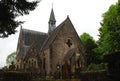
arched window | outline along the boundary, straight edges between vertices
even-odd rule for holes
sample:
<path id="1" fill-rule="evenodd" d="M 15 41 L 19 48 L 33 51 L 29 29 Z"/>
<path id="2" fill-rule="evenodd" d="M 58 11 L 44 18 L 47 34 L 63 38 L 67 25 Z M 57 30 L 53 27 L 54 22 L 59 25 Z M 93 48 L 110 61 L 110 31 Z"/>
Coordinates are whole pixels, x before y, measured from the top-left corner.
<path id="1" fill-rule="evenodd" d="M 78 58 L 77 63 L 78 67 L 80 67 L 80 60 Z"/>
<path id="2" fill-rule="evenodd" d="M 36 68 L 36 61 L 34 61 L 34 65 Z"/>
<path id="3" fill-rule="evenodd" d="M 31 63 L 29 59 L 28 64 L 30 68 L 31 64 L 29 63 Z"/>
<path id="4" fill-rule="evenodd" d="M 19 59 L 16 61 L 19 62 Z"/>
<path id="5" fill-rule="evenodd" d="M 44 57 L 43 62 L 43 69 L 45 69 L 45 63 L 46 59 Z"/>
<path id="6" fill-rule="evenodd" d="M 34 67 L 34 62 L 32 58 L 32 67 Z"/>

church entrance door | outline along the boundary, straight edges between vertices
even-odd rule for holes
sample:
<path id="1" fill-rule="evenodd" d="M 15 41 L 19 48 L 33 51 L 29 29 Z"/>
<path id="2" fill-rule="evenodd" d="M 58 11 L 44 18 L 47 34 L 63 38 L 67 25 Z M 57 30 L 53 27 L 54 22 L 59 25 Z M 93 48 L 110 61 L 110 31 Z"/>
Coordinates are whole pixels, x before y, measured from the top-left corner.
<path id="1" fill-rule="evenodd" d="M 62 77 L 63 79 L 67 79 L 70 78 L 70 73 L 71 75 L 70 70 L 70 66 L 66 60 L 63 66 L 62 64 Z"/>

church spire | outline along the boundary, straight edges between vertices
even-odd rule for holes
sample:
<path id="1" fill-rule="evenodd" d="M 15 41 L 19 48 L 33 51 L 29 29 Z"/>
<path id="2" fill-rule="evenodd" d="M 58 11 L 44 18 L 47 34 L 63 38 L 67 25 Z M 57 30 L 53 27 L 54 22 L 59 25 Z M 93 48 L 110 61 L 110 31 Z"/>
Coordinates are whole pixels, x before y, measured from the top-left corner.
<path id="1" fill-rule="evenodd" d="M 56 25 L 56 21 L 54 13 L 53 8 L 52 8 L 49 20 L 48 25 L 49 23 L 49 28 L 48 33 L 49 33 L 55 29 Z"/>

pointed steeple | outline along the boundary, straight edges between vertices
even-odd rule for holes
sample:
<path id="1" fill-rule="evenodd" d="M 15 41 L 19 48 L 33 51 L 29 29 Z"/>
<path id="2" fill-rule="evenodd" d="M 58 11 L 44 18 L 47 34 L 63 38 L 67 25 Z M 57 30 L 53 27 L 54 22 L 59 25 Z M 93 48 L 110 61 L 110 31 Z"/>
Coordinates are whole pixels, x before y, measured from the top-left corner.
<path id="1" fill-rule="evenodd" d="M 49 28 L 48 33 L 52 32 L 55 28 L 56 26 L 56 21 L 54 13 L 53 8 L 52 8 L 49 20 L 48 25 L 49 23 Z"/>
<path id="2" fill-rule="evenodd" d="M 49 20 L 49 24 L 51 21 L 57 22 L 56 21 L 54 13 L 53 8 L 52 8 Z"/>

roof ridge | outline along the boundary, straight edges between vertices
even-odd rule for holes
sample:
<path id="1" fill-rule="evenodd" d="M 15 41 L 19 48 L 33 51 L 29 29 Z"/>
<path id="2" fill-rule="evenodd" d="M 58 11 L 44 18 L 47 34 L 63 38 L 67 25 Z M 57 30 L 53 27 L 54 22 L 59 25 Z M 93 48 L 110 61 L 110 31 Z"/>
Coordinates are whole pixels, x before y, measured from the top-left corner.
<path id="1" fill-rule="evenodd" d="M 47 33 L 34 30 L 22 28 L 21 30 L 26 32 L 35 33 L 43 34 L 47 34 Z"/>

